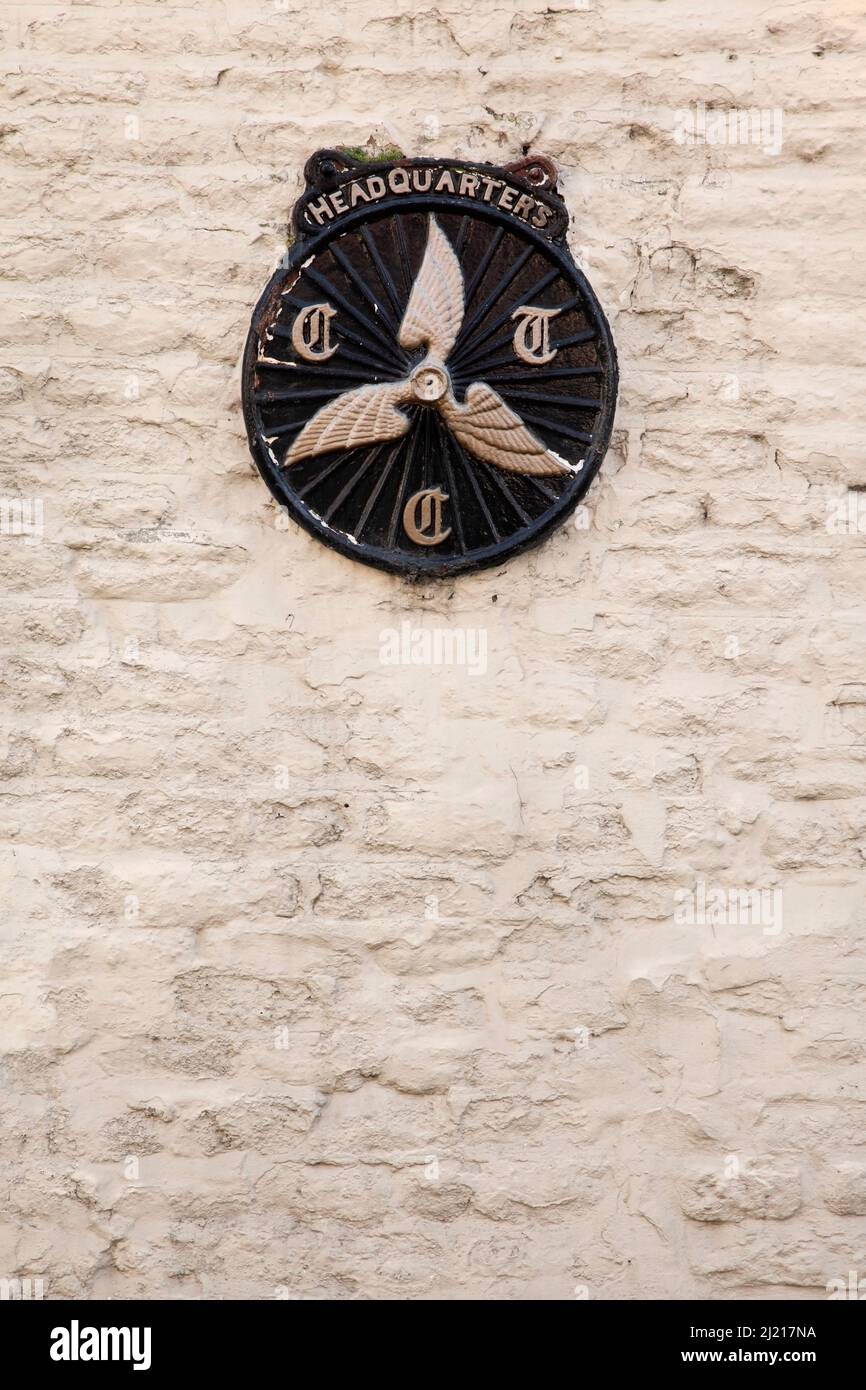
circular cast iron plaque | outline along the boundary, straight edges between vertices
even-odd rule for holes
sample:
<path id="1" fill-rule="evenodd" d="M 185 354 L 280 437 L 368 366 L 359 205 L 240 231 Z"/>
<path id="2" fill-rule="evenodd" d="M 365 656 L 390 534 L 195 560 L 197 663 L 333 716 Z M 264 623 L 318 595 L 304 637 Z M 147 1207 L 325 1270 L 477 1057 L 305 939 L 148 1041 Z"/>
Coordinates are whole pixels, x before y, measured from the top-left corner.
<path id="1" fill-rule="evenodd" d="M 566 248 L 567 211 L 556 190 L 554 166 L 538 156 L 506 168 L 427 160 L 362 165 L 341 152 L 321 151 L 306 166 L 307 190 L 295 209 L 295 245 L 271 280 L 254 312 L 243 367 L 244 410 L 253 456 L 273 495 L 306 530 L 350 557 L 402 574 L 437 577 L 495 564 L 543 538 L 575 508 L 597 472 L 608 444 L 616 401 L 617 365 L 610 329 L 597 299 Z"/>

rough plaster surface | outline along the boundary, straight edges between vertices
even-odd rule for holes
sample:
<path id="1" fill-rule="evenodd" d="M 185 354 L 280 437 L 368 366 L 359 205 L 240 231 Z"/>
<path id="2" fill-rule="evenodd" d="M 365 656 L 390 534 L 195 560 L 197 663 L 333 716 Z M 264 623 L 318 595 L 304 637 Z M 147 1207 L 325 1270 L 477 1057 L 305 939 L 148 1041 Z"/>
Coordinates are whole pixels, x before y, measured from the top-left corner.
<path id="1" fill-rule="evenodd" d="M 863 486 L 863 98 L 864 25 L 855 3 L 661 0 L 448 0 L 427 4 L 203 2 L 5 5 L 2 21 L 2 497 L 44 503 L 42 537 L 4 522 L 2 565 L 2 1059 L 3 1277 L 44 1277 L 47 1297 L 827 1298 L 830 1281 L 866 1272 L 862 968 L 866 786 L 865 541 L 856 524 Z M 555 158 L 573 215 L 572 242 L 612 321 L 624 378 L 615 441 L 583 520 L 499 572 L 418 589 L 340 558 L 284 522 L 251 467 L 237 402 L 238 362 L 252 307 L 281 252 L 303 161 L 316 146 L 368 145 L 500 161 L 537 149 Z M 486 633 L 487 670 L 382 664 L 379 633 L 402 623 Z M 676 110 L 783 111 L 784 145 L 676 143 Z M 762 892 L 760 920 L 688 921 L 683 903 L 728 890 Z"/>

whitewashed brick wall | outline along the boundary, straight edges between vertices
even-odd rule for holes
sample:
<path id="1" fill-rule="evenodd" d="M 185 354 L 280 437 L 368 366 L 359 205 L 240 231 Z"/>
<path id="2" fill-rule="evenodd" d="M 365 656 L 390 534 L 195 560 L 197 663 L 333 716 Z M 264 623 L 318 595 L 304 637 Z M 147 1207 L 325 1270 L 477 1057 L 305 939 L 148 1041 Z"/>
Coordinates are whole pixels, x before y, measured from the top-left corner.
<path id="1" fill-rule="evenodd" d="M 825 1298 L 836 1280 L 866 1277 L 863 966 L 866 823 L 866 494 L 863 448 L 863 85 L 865 24 L 860 3 L 659 0 L 203 1 L 199 3 L 6 4 L 0 24 L 2 199 L 0 816 L 2 899 L 0 1150 L 5 1183 L 0 1276 L 45 1278 L 47 1297 Z M 571 243 L 612 319 L 623 389 L 614 443 L 578 528 L 484 576 L 416 588 L 333 555 L 280 516 L 249 460 L 238 403 L 239 359 L 253 304 L 280 255 L 306 157 L 329 144 L 506 162 L 534 150 L 555 158 L 573 217 Z M 382 664 L 380 632 L 406 624 L 484 633 L 486 669 Z"/>

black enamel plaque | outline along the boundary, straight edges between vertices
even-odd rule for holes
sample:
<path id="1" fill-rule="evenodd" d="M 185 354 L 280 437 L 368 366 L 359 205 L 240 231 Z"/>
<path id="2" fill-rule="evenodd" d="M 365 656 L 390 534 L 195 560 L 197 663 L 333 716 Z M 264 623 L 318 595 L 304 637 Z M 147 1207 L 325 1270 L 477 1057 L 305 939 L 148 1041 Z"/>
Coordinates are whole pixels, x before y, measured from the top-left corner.
<path id="1" fill-rule="evenodd" d="M 308 531 L 352 558 L 410 576 L 441 576 L 491 565 L 540 540 L 569 514 L 590 486 L 609 442 L 617 390 L 616 357 L 607 321 L 589 284 L 565 246 L 567 215 L 550 162 L 537 156 L 505 168 L 437 160 L 360 163 L 341 152 L 321 151 L 306 166 L 307 187 L 294 212 L 295 243 L 255 309 L 243 369 L 244 410 L 253 456 L 273 495 Z"/>

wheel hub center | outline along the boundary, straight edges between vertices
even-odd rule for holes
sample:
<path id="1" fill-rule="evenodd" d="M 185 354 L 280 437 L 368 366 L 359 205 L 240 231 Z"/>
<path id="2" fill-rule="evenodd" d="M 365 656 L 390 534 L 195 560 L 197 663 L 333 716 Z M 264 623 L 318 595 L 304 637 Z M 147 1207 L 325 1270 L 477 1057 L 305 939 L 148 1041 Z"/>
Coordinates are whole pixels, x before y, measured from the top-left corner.
<path id="1" fill-rule="evenodd" d="M 447 371 L 442 367 L 424 362 L 412 372 L 410 380 L 416 397 L 421 403 L 434 403 L 442 398 L 448 390 L 449 382 Z"/>

